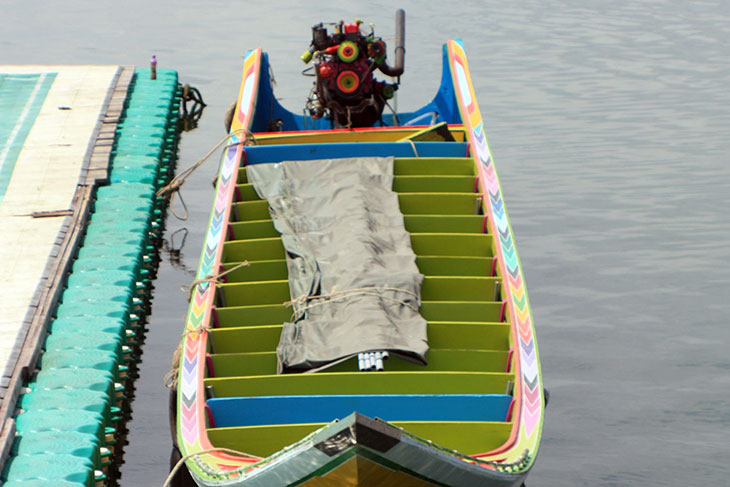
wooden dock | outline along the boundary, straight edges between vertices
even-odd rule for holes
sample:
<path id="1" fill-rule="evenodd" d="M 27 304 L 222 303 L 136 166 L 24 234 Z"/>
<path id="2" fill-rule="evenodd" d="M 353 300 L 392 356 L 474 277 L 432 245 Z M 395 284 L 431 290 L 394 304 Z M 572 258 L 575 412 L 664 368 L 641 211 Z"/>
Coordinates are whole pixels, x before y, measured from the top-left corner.
<path id="1" fill-rule="evenodd" d="M 8 137 L 0 141 L 0 167 L 10 176 L 5 187 L 0 187 L 0 266 L 2 270 L 0 290 L 0 367 L 4 371 L 0 388 L 0 393 L 4 398 L 8 390 L 19 385 L 10 383 L 22 367 L 33 367 L 37 357 L 37 345 L 31 342 L 46 330 L 43 321 L 47 319 L 49 299 L 53 297 L 58 275 L 67 267 L 69 254 L 74 248 L 91 189 L 97 179 L 105 179 L 116 124 L 133 70 L 114 66 L 0 66 L 0 76 L 4 77 L 3 87 L 11 88 L 9 80 L 26 78 L 36 85 L 26 97 L 18 99 L 12 89 L 5 90 L 4 100 L 20 106 Z M 45 93 L 41 87 L 50 77 L 52 82 Z M 15 158 L 11 158 L 11 146 L 19 146 Z M 0 412 L 7 413 L 9 404 L 4 401 Z M 40 102 L 40 108 L 33 114 L 32 105 Z M 31 127 L 24 136 L 22 129 L 24 125 Z"/>
<path id="2" fill-rule="evenodd" d="M 166 201 L 155 194 L 172 176 L 179 137 L 178 119 L 181 88 L 175 70 L 159 70 L 154 78 L 148 69 L 114 66 L 0 66 L 0 217 L 0 367 L 4 370 L 0 390 L 0 481 L 12 485 L 29 481 L 53 485 L 114 486 L 123 452 L 124 422 L 128 419 L 141 346 L 164 224 Z"/>

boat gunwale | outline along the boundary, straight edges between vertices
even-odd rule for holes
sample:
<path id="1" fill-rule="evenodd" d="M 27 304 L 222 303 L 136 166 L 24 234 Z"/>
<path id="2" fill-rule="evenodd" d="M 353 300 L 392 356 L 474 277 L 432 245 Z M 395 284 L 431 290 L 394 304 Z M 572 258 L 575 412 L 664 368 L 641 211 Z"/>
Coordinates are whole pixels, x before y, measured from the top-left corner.
<path id="1" fill-rule="evenodd" d="M 514 374 L 521 379 L 514 389 L 515 404 L 513 426 L 509 440 L 501 448 L 469 457 L 476 463 L 490 464 L 490 460 L 497 457 L 507 465 L 513 460 L 519 460 L 519 468 L 501 471 L 511 476 L 526 474 L 534 461 L 541 433 L 544 404 L 542 393 L 542 381 L 531 313 L 517 253 L 512 246 L 516 267 L 508 268 L 505 262 L 505 234 L 512 244 L 512 230 L 504 210 L 500 189 L 485 136 L 481 117 L 472 88 L 463 47 L 459 41 L 448 41 L 444 48 L 448 55 L 453 87 L 462 117 L 472 158 L 479 171 L 478 183 L 484 195 L 490 195 L 484 203 L 491 216 L 499 216 L 500 208 L 503 219 L 489 218 L 488 222 L 499 259 L 499 274 L 509 286 L 503 292 L 508 303 L 509 322 L 513 330 L 512 337 L 518 349 L 514 359 Z M 235 169 L 224 182 L 224 163 L 219 176 L 217 202 L 227 199 L 223 221 L 228 221 L 243 153 L 242 142 L 234 133 L 242 133 L 244 126 L 250 125 L 256 106 L 256 88 L 251 89 L 249 83 L 261 77 L 257 69 L 261 65 L 262 51 L 258 49 L 248 53 L 244 62 L 244 72 L 231 134 Z M 200 327 L 190 327 L 187 321 L 182 347 L 187 353 L 189 342 L 197 342 L 197 365 L 195 370 L 201 385 L 204 378 L 204 359 L 207 337 L 206 328 L 210 320 L 210 306 L 204 309 Z M 197 431 L 196 441 L 180 449 L 185 454 L 189 453 L 187 446 L 193 447 L 192 453 L 212 447 L 205 433 L 205 421 L 202 414 L 204 401 L 201 394 L 194 394 Z M 208 453 L 192 464 L 199 467 L 201 463 L 213 465 L 243 465 L 261 461 L 265 464 L 268 459 L 253 458 L 246 460 L 223 453 Z M 525 432 L 526 402 L 529 398 L 537 408 L 532 410 L 533 418 L 531 431 Z M 210 247 L 203 248 L 198 278 L 206 278 L 202 263 Z M 182 402 L 190 397 L 178 390 L 178 414 L 183 411 Z M 203 294 L 217 285 L 209 282 L 207 286 L 198 286 L 195 299 L 203 287 Z M 214 256 L 215 268 L 219 267 L 223 245 Z M 177 422 L 177 440 L 184 440 L 181 423 Z M 466 74 L 465 82 L 454 70 L 458 65 Z M 526 304 L 526 313 L 523 305 L 518 315 L 515 302 L 519 300 Z M 193 299 L 188 315 L 193 314 L 199 300 Z M 232 182 L 225 195 L 221 195 L 221 185 Z M 186 365 L 184 353 L 180 365 L 181 374 Z M 377 127 L 370 130 L 393 130 L 393 127 Z M 526 393 L 536 391 L 538 395 L 527 398 Z M 211 225 L 216 218 L 215 208 L 211 215 Z M 221 232 L 219 244 L 225 240 L 225 232 Z M 232 154 L 229 147 L 223 162 Z M 535 371 L 536 375 L 526 376 L 527 372 Z M 313 130 L 314 133 L 331 132 Z M 524 363 L 527 358 L 532 363 Z M 347 132 L 351 129 L 340 129 Z"/>

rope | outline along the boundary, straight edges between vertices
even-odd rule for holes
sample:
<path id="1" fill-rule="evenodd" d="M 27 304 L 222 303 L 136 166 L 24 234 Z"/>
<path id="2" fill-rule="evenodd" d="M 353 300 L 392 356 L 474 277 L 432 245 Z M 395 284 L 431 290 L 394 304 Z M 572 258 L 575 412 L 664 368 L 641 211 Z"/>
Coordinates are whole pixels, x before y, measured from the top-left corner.
<path id="1" fill-rule="evenodd" d="M 166 387 L 171 388 L 177 384 L 177 380 L 184 338 L 190 334 L 195 333 L 206 332 L 212 329 L 208 326 L 202 325 L 198 327 L 190 329 L 186 329 L 173 355 L 171 368 L 164 376 L 163 381 Z M 250 266 L 248 261 L 243 261 L 232 268 L 214 275 L 209 275 L 204 278 L 194 280 L 188 288 L 188 301 L 190 301 L 193 292 L 196 287 L 204 282 L 208 282 L 220 284 L 219 278 L 220 278 L 242 267 Z"/>
<path id="2" fill-rule="evenodd" d="M 418 158 L 420 157 L 416 148 L 416 146 L 413 140 L 408 138 L 407 143 L 408 141 L 411 145 L 414 152 L 416 158 Z"/>
<path id="3" fill-rule="evenodd" d="M 179 193 L 181 187 L 189 176 L 198 168 L 224 143 L 232 136 L 241 133 L 245 133 L 245 137 L 243 141 L 238 143 L 245 145 L 256 145 L 256 139 L 248 129 L 242 128 L 233 131 L 227 134 L 218 142 L 200 159 L 191 166 L 181 172 L 177 175 L 166 185 L 156 192 L 156 196 L 170 199 L 170 209 L 173 215 L 180 220 L 185 221 L 189 216 L 187 207 L 179 194 L 180 199 L 184 210 L 184 216 L 180 216 L 173 210 L 172 201 L 176 193 Z"/>
<path id="4" fill-rule="evenodd" d="M 296 315 L 312 308 L 331 302 L 338 301 L 358 295 L 368 295 L 392 301 L 398 304 L 405 305 L 418 312 L 419 308 L 408 302 L 394 298 L 389 297 L 373 291 L 389 291 L 406 293 L 417 299 L 419 298 L 418 294 L 406 289 L 386 287 L 377 287 L 355 288 L 342 291 L 337 291 L 333 287 L 330 293 L 316 296 L 302 295 L 290 301 L 283 303 L 284 306 L 293 307 L 294 311 L 291 317 L 291 321 L 295 321 Z M 316 368 L 305 370 L 304 374 L 320 372 L 339 364 L 358 354 L 350 354 Z M 316 300 L 318 301 L 311 304 L 310 303 Z"/>
<path id="5" fill-rule="evenodd" d="M 394 119 L 394 125 L 396 126 L 400 125 L 396 111 L 390 104 L 390 103 L 386 101 L 385 104 L 391 111 L 393 115 Z M 395 99 L 397 103 L 397 91 L 396 93 L 396 97 Z"/>
<path id="6" fill-rule="evenodd" d="M 172 192 L 170 196 L 170 201 L 169 205 L 170 211 L 178 220 L 183 221 L 187 221 L 189 214 L 188 210 L 181 193 L 180 194 L 179 190 L 182 185 L 183 180 L 181 180 L 180 183 L 173 187 Z M 178 215 L 173 206 L 173 200 L 176 195 L 181 202 L 184 212 L 183 216 Z"/>
<path id="7" fill-rule="evenodd" d="M 185 330 L 173 355 L 171 369 L 167 372 L 163 378 L 164 386 L 171 389 L 177 385 L 177 379 L 179 371 L 179 367 L 181 356 L 184 339 L 187 336 L 193 333 L 207 332 L 211 330 L 210 326 L 202 325 L 197 327 Z"/>
<path id="8" fill-rule="evenodd" d="M 177 378 L 179 370 L 179 366 L 182 350 L 182 345 L 184 340 L 181 339 L 173 355 L 171 369 L 167 372 L 163 378 L 163 383 L 166 388 L 172 388 L 176 387 L 177 383 Z"/>
<path id="9" fill-rule="evenodd" d="M 367 287 L 363 288 L 355 288 L 341 291 L 337 291 L 333 288 L 331 292 L 326 294 L 312 296 L 308 295 L 302 295 L 290 301 L 283 303 L 285 306 L 294 308 L 293 318 L 297 314 L 301 313 L 309 309 L 334 301 L 338 301 L 358 295 L 369 295 L 392 301 L 399 304 L 408 306 L 418 313 L 419 308 L 408 302 L 394 298 L 388 297 L 373 291 L 387 291 L 400 292 L 409 294 L 418 299 L 418 294 L 406 289 L 387 287 Z M 319 300 L 311 304 L 309 303 L 316 300 Z"/>
<path id="10" fill-rule="evenodd" d="M 306 370 L 301 374 L 305 374 L 316 373 L 322 371 L 340 364 L 344 362 L 357 355 L 359 355 L 355 353 L 340 358 L 332 362 L 327 363 L 319 367 L 311 369 Z"/>
<path id="11" fill-rule="evenodd" d="M 261 458 L 249 454 L 227 448 L 217 447 L 186 455 L 181 458 L 175 465 L 170 472 L 162 487 L 170 487 L 171 483 L 179 469 L 183 466 L 185 461 L 191 458 L 215 452 L 220 452 L 251 459 L 258 460 Z"/>
<path id="12" fill-rule="evenodd" d="M 206 282 L 218 284 L 221 284 L 220 278 L 240 268 L 249 266 L 250 265 L 248 261 L 244 261 L 229 269 L 224 271 L 216 274 L 211 274 L 207 275 L 203 278 L 195 279 L 189 286 L 187 290 L 187 298 L 188 302 L 191 300 L 193 292 L 197 286 L 201 284 Z"/>

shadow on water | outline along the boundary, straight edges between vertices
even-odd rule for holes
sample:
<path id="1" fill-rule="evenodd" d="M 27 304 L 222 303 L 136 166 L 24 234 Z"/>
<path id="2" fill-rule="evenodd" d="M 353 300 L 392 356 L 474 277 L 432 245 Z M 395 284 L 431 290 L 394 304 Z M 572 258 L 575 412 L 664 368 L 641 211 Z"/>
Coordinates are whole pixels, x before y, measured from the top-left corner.
<path id="1" fill-rule="evenodd" d="M 192 275 L 195 275 L 195 269 L 188 269 L 185 261 L 185 257 L 182 253 L 189 232 L 186 227 L 181 227 L 169 234 L 169 237 L 164 239 L 162 249 L 167 260 L 172 266 L 180 269 Z"/>

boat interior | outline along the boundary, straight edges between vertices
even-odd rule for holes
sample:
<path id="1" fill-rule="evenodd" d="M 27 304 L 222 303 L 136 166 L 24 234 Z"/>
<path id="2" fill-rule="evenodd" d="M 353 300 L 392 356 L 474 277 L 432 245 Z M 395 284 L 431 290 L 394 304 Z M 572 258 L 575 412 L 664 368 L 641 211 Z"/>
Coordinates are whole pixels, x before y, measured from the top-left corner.
<path id="1" fill-rule="evenodd" d="M 393 115 L 385 116 L 379 126 L 353 129 L 337 128 L 325 119 L 316 120 L 289 112 L 276 101 L 267 76 L 262 76 L 250 142 L 244 149 L 221 262 L 225 282 L 217 286 L 208 344 L 206 385 L 209 439 L 213 445 L 266 457 L 295 442 L 327 423 L 355 412 L 387 421 L 433 443 L 473 456 L 496 450 L 509 439 L 512 429 L 513 346 L 493 237 L 489 232 L 476 169 L 458 111 L 446 57 L 441 86 L 434 100 L 416 112 L 399 115 L 397 127 Z M 283 322 L 291 320 L 290 298 L 285 249 L 270 217 L 267 202 L 260 199 L 247 177 L 245 165 L 359 156 L 394 156 L 394 185 L 418 267 L 425 276 L 421 291 L 421 314 L 427 321 L 429 350 L 425 367 L 391 355 L 382 371 L 359 371 L 357 356 L 314 374 L 277 374 L 277 349 Z M 274 119 L 281 131 L 266 131 Z M 269 73 L 265 54 L 260 73 Z M 233 269 L 246 260 L 249 265 Z"/>
<path id="2" fill-rule="evenodd" d="M 263 53 L 260 72 L 263 74 L 259 81 L 256 108 L 250 130 L 257 134 L 282 132 L 317 131 L 329 131 L 341 127 L 334 121 L 328 117 L 314 118 L 307 113 L 298 114 L 289 110 L 280 103 L 274 94 L 273 87 L 268 75 L 270 66 L 267 53 Z M 444 122 L 448 124 L 460 124 L 461 120 L 457 103 L 455 98 L 446 48 L 444 47 L 442 54 L 442 71 L 439 89 L 432 100 L 417 110 L 410 112 L 396 113 L 390 109 L 384 112 L 380 120 L 373 125 L 373 129 L 389 127 L 400 129 L 391 137 L 406 133 L 414 127 L 432 126 Z"/>
<path id="3" fill-rule="evenodd" d="M 250 264 L 230 272 L 218 287 L 210 341 L 207 384 L 211 427 L 208 432 L 212 444 L 265 456 L 295 442 L 326 423 L 355 411 L 388 421 L 416 435 L 470 455 L 497 449 L 510 435 L 511 341 L 493 249 L 492 235 L 487 233 L 481 194 L 477 192 L 475 162 L 466 156 L 465 142 L 416 142 L 412 145 L 397 142 L 345 143 L 336 145 L 303 144 L 283 149 L 279 146 L 254 146 L 246 149 L 247 164 L 272 162 L 286 157 L 298 160 L 334 157 L 338 151 L 349 154 L 396 154 L 394 185 L 420 271 L 424 274 L 421 313 L 428 323 L 428 365 L 422 366 L 391 356 L 382 372 L 360 372 L 356 357 L 318 373 L 277 375 L 276 349 L 284 321 L 290 320 L 292 311 L 284 305 L 290 298 L 284 247 L 271 219 L 266 202 L 260 200 L 246 176 L 245 167 L 240 170 L 222 261 L 222 270 L 231 269 L 245 260 Z"/>

